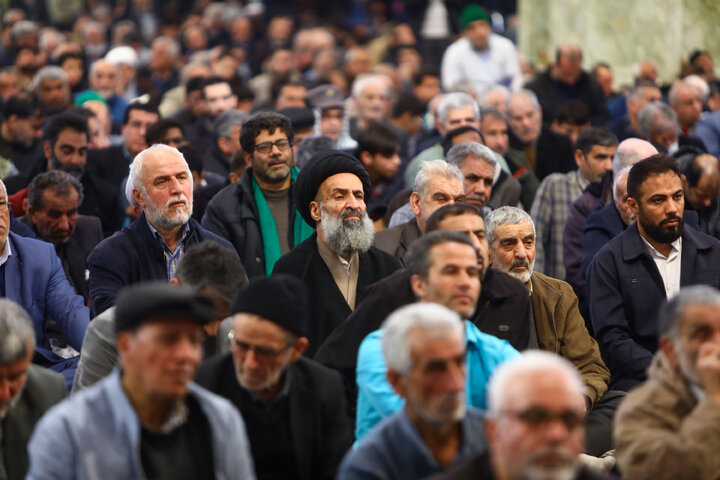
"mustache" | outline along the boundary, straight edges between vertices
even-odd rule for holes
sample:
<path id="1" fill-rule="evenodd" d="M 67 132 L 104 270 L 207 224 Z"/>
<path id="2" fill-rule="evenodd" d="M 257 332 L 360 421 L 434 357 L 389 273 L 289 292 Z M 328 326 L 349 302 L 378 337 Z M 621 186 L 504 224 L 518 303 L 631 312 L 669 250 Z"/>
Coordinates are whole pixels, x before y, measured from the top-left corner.
<path id="1" fill-rule="evenodd" d="M 186 196 L 185 195 L 181 193 L 170 198 L 168 200 L 166 203 L 166 208 L 170 208 L 170 206 L 174 203 L 182 201 L 183 202 L 187 205 L 188 201 Z"/>
<path id="2" fill-rule="evenodd" d="M 347 217 L 355 215 L 360 217 L 360 219 L 364 218 L 364 214 L 361 209 L 346 208 L 340 215 L 340 219 L 344 221 Z"/>
<path id="3" fill-rule="evenodd" d="M 671 215 L 666 218 L 660 222 L 661 226 L 666 224 L 672 221 L 677 221 L 678 223 L 682 223 L 683 218 L 677 215 Z"/>
<path id="4" fill-rule="evenodd" d="M 530 265 L 529 261 L 526 259 L 515 259 L 510 266 L 510 269 L 520 266 L 523 266 L 529 269 Z"/>

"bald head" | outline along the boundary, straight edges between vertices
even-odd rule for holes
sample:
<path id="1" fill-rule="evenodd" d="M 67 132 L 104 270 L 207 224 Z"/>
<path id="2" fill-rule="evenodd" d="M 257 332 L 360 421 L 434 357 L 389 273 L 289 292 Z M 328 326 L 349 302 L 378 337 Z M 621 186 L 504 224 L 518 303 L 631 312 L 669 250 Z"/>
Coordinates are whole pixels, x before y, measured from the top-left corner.
<path id="1" fill-rule="evenodd" d="M 616 175 L 625 167 L 633 165 L 642 160 L 658 153 L 657 149 L 653 146 L 650 142 L 636 138 L 628 138 L 620 143 L 617 148 L 613 161 L 613 174 Z"/>
<path id="2" fill-rule="evenodd" d="M 711 207 L 716 200 L 720 186 L 720 166 L 717 158 L 709 154 L 699 154 L 685 166 L 681 168 L 683 175 L 683 183 L 686 201 L 691 208 L 695 210 L 703 210 Z"/>
<path id="3" fill-rule="evenodd" d="M 561 82 L 571 85 L 577 82 L 582 72 L 582 52 L 579 46 L 572 44 L 564 44 L 559 46 L 556 52 L 556 61 L 553 72 L 556 79 Z"/>

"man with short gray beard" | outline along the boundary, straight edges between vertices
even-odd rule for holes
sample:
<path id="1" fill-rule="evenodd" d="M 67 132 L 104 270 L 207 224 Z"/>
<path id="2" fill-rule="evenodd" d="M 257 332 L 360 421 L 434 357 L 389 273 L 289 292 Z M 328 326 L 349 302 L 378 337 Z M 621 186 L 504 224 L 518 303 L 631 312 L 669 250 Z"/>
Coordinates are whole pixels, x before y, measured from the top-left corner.
<path id="1" fill-rule="evenodd" d="M 344 152 L 330 150 L 317 153 L 298 175 L 295 186 L 295 206 L 307 224 L 316 228 L 316 232 L 277 261 L 272 273 L 287 273 L 300 279 L 309 287 L 311 308 L 310 323 L 306 329 L 309 345 L 305 355 L 311 356 L 329 334 L 350 315 L 365 287 L 389 275 L 400 267 L 396 259 L 390 255 L 372 246 L 373 226 L 367 215 L 365 200 L 371 195 L 372 187 L 367 171 L 357 158 Z"/>
<path id="2" fill-rule="evenodd" d="M 124 228 L 97 245 L 88 257 L 89 287 L 93 317 L 113 305 L 117 293 L 125 286 L 142 281 L 155 280 L 168 281 L 174 277 L 175 266 L 188 247 L 206 240 L 212 240 L 234 252 L 232 245 L 226 240 L 208 231 L 190 218 L 192 211 L 192 176 L 183 155 L 175 148 L 161 144 L 150 147 L 138 154 L 131 165 L 128 181 L 134 203 L 144 211 L 129 227 Z"/>

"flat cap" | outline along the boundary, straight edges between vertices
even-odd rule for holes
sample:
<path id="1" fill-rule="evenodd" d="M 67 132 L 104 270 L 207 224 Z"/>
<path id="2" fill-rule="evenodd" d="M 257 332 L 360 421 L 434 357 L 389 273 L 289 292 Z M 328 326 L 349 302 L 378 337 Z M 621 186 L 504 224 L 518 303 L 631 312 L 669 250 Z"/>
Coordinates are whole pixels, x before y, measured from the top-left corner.
<path id="1" fill-rule="evenodd" d="M 316 223 L 310 214 L 310 202 L 314 200 L 320 186 L 327 178 L 340 173 L 350 173 L 356 175 L 362 183 L 365 198 L 369 199 L 372 193 L 372 185 L 370 177 L 364 165 L 353 155 L 337 150 L 325 150 L 317 153 L 299 173 L 295 185 L 295 200 L 296 208 L 308 225 L 315 227 Z"/>
<path id="2" fill-rule="evenodd" d="M 344 96 L 337 86 L 330 84 L 324 84 L 316 87 L 309 91 L 308 92 L 308 101 L 313 107 L 321 109 L 344 108 Z"/>
<path id="3" fill-rule="evenodd" d="M 175 316 L 180 319 L 194 319 L 200 324 L 208 323 L 214 319 L 214 308 L 211 300 L 194 289 L 187 286 L 172 286 L 165 282 L 149 282 L 130 286 L 123 289 L 117 297 L 115 317 L 115 328 L 116 332 L 131 330 L 156 317 Z"/>
<path id="4" fill-rule="evenodd" d="M 262 317 L 276 324 L 294 335 L 300 337 L 306 335 L 306 326 L 308 306 L 306 285 L 298 279 L 289 275 L 281 274 L 275 274 L 271 276 L 253 279 L 250 283 L 241 288 L 235 298 L 231 307 L 231 313 L 251 313 Z"/>

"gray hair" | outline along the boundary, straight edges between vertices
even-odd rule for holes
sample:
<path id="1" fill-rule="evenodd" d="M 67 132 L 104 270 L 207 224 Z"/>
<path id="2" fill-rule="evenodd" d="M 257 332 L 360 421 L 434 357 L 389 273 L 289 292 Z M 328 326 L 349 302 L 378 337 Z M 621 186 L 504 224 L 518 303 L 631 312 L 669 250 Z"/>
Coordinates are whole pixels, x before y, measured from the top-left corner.
<path id="1" fill-rule="evenodd" d="M 481 108 L 481 119 L 483 120 L 486 118 L 494 118 L 499 119 L 503 121 L 507 124 L 507 116 L 502 112 L 494 108 Z"/>
<path id="2" fill-rule="evenodd" d="M 495 85 L 488 88 L 480 95 L 479 102 L 480 107 L 484 110 L 490 107 L 487 98 L 490 94 L 496 92 L 504 94 L 509 97 L 511 93 L 509 88 L 503 85 Z"/>
<path id="3" fill-rule="evenodd" d="M 612 196 L 613 194 L 613 199 L 617 201 L 622 199 L 617 199 L 617 189 L 622 178 L 625 177 L 625 182 L 627 182 L 627 175 L 632 168 L 632 165 L 628 165 L 620 170 L 617 174 L 614 174 L 613 185 Z"/>
<path id="4" fill-rule="evenodd" d="M 653 154 L 657 154 L 657 149 L 649 142 L 636 138 L 630 138 L 621 142 L 618 146 L 612 162 L 613 175 L 617 175 L 622 170 L 626 167 L 631 166 L 643 159 Z"/>
<path id="5" fill-rule="evenodd" d="M 509 96 L 506 102 L 506 109 L 508 113 L 511 113 L 511 104 L 513 99 L 519 96 L 522 96 L 528 99 L 532 105 L 536 110 L 540 109 L 540 104 L 536 94 L 532 90 L 526 89 L 522 89 Z"/>
<path id="6" fill-rule="evenodd" d="M 427 278 L 428 273 L 432 263 L 430 251 L 434 246 L 446 243 L 459 243 L 468 245 L 475 249 L 473 244 L 467 234 L 457 231 L 441 230 L 437 230 L 423 235 L 411 244 L 406 255 L 406 270 L 412 275 L 418 275 L 424 279 Z"/>
<path id="7" fill-rule="evenodd" d="M 61 67 L 52 65 L 48 65 L 41 68 L 34 76 L 32 82 L 32 89 L 36 91 L 44 80 L 61 80 L 64 86 L 69 86 L 69 80 L 66 72 Z"/>
<path id="8" fill-rule="evenodd" d="M 180 56 L 180 47 L 179 42 L 172 38 L 168 36 L 159 36 L 152 42 L 152 46 L 163 44 L 166 46 L 171 57 L 175 60 Z"/>
<path id="9" fill-rule="evenodd" d="M 28 355 L 35 347 L 35 333 L 33 324 L 28 314 L 23 307 L 12 301 L 7 299 L 0 299 L 0 364 L 7 364 L 18 360 Z"/>
<path id="10" fill-rule="evenodd" d="M 232 126 L 242 126 L 249 117 L 249 115 L 237 109 L 231 109 L 218 116 L 213 122 L 213 126 L 216 133 L 219 137 L 229 138 Z"/>
<path id="11" fill-rule="evenodd" d="M 531 216 L 526 212 L 520 208 L 509 206 L 504 206 L 491 211 L 485 218 L 486 235 L 490 246 L 493 243 L 495 230 L 498 225 L 514 225 L 529 222 L 532 227 L 534 236 L 536 233 L 535 226 Z"/>
<path id="12" fill-rule="evenodd" d="M 11 32 L 11 36 L 14 41 L 18 40 L 21 35 L 27 34 L 38 35 L 40 31 L 33 21 L 26 20 L 22 20 L 15 23 L 12 27 Z"/>
<path id="13" fill-rule="evenodd" d="M 435 303 L 415 303 L 401 308 L 392 313 L 382 325 L 382 350 L 388 370 L 392 370 L 404 375 L 409 373 L 412 367 L 411 350 L 413 337 L 412 333 L 416 330 L 423 330 L 433 339 L 450 337 L 454 332 L 465 343 L 464 324 L 459 315 L 446 307 Z"/>
<path id="14" fill-rule="evenodd" d="M 6 187 L 3 181 L 1 179 L 0 181 L 0 190 L 3 193 L 6 200 L 7 202 L 8 198 L 8 196 Z"/>
<path id="15" fill-rule="evenodd" d="M 82 203 L 84 195 L 83 191 L 83 187 L 80 181 L 68 173 L 61 170 L 50 170 L 39 174 L 35 176 L 29 185 L 28 190 L 28 205 L 36 209 L 40 209 L 44 208 L 42 198 L 45 191 L 50 188 L 55 190 L 59 195 L 64 196 L 70 195 L 70 188 L 74 188 L 78 193 L 78 205 Z"/>
<path id="16" fill-rule="evenodd" d="M 720 308 L 720 292 L 715 288 L 705 285 L 692 285 L 694 286 L 683 287 L 661 307 L 658 313 L 658 324 L 660 336 L 674 340 L 678 339 L 680 325 L 682 321 L 685 310 L 691 306 L 703 306 L 716 307 Z"/>
<path id="17" fill-rule="evenodd" d="M 438 107 L 438 118 L 443 124 L 447 119 L 449 110 L 462 108 L 472 104 L 474 114 L 476 118 L 480 119 L 480 110 L 478 105 L 474 98 L 467 93 L 459 92 L 453 92 L 455 93 L 450 93 L 445 96 Z"/>
<path id="18" fill-rule="evenodd" d="M 128 192 L 132 192 L 133 188 L 138 190 L 144 195 L 146 195 L 146 190 L 143 182 L 142 171 L 143 164 L 146 158 L 159 154 L 170 154 L 179 157 L 185 164 L 190 180 L 192 186 L 193 182 L 193 178 L 188 165 L 182 153 L 175 148 L 164 144 L 155 144 L 150 147 L 137 154 L 130 166 L 126 189 L 126 196 L 128 196 Z"/>
<path id="19" fill-rule="evenodd" d="M 357 98 L 361 95 L 362 91 L 368 86 L 375 83 L 383 86 L 386 91 L 386 95 L 390 96 L 390 89 L 389 84 L 387 81 L 387 76 L 379 73 L 365 73 L 357 76 L 352 85 L 352 97 Z"/>
<path id="20" fill-rule="evenodd" d="M 525 379 L 543 373 L 556 373 L 560 376 L 564 376 L 576 391 L 581 398 L 585 391 L 585 386 L 575 366 L 564 358 L 549 352 L 538 350 L 527 350 L 519 356 L 504 362 L 496 369 L 489 380 L 487 392 L 488 413 L 492 416 L 497 416 L 506 405 L 508 400 L 507 391 L 510 386 L 521 382 Z"/>
<path id="21" fill-rule="evenodd" d="M 679 127 L 676 115 L 670 106 L 660 101 L 656 101 L 647 104 L 640 112 L 638 118 L 638 122 L 641 134 L 646 137 L 650 137 L 654 131 L 663 130 L 674 127 L 679 132 Z"/>
<path id="22" fill-rule="evenodd" d="M 444 160 L 437 159 L 423 163 L 421 169 L 416 175 L 413 188 L 413 192 L 417 193 L 422 199 L 426 195 L 428 182 L 435 176 L 442 176 L 448 179 L 458 179 L 464 186 L 464 176 L 457 166 L 450 164 Z"/>
<path id="23" fill-rule="evenodd" d="M 491 165 L 494 169 L 497 163 L 496 161 L 495 154 L 490 148 L 478 142 L 467 142 L 453 146 L 448 152 L 445 157 L 446 162 L 459 168 L 460 168 L 468 156 L 472 156 L 480 158 L 484 160 Z"/>
<path id="24" fill-rule="evenodd" d="M 89 20 L 83 27 L 82 32 L 83 36 L 87 36 L 90 32 L 94 30 L 99 32 L 103 38 L 106 33 L 106 27 L 103 23 L 93 20 Z"/>
<path id="25" fill-rule="evenodd" d="M 318 152 L 326 150 L 331 150 L 335 148 L 335 141 L 327 137 L 321 136 L 305 137 L 298 145 L 295 157 L 298 167 L 301 169 L 308 165 Z"/>
<path id="26" fill-rule="evenodd" d="M 668 100 L 671 105 L 678 105 L 678 97 L 679 91 L 683 88 L 691 88 L 704 96 L 704 89 L 697 82 L 698 79 L 703 83 L 709 94 L 709 88 L 704 80 L 696 75 L 692 75 L 696 78 L 690 78 L 691 76 L 686 77 L 683 79 L 677 79 L 672 85 L 668 93 Z"/>

